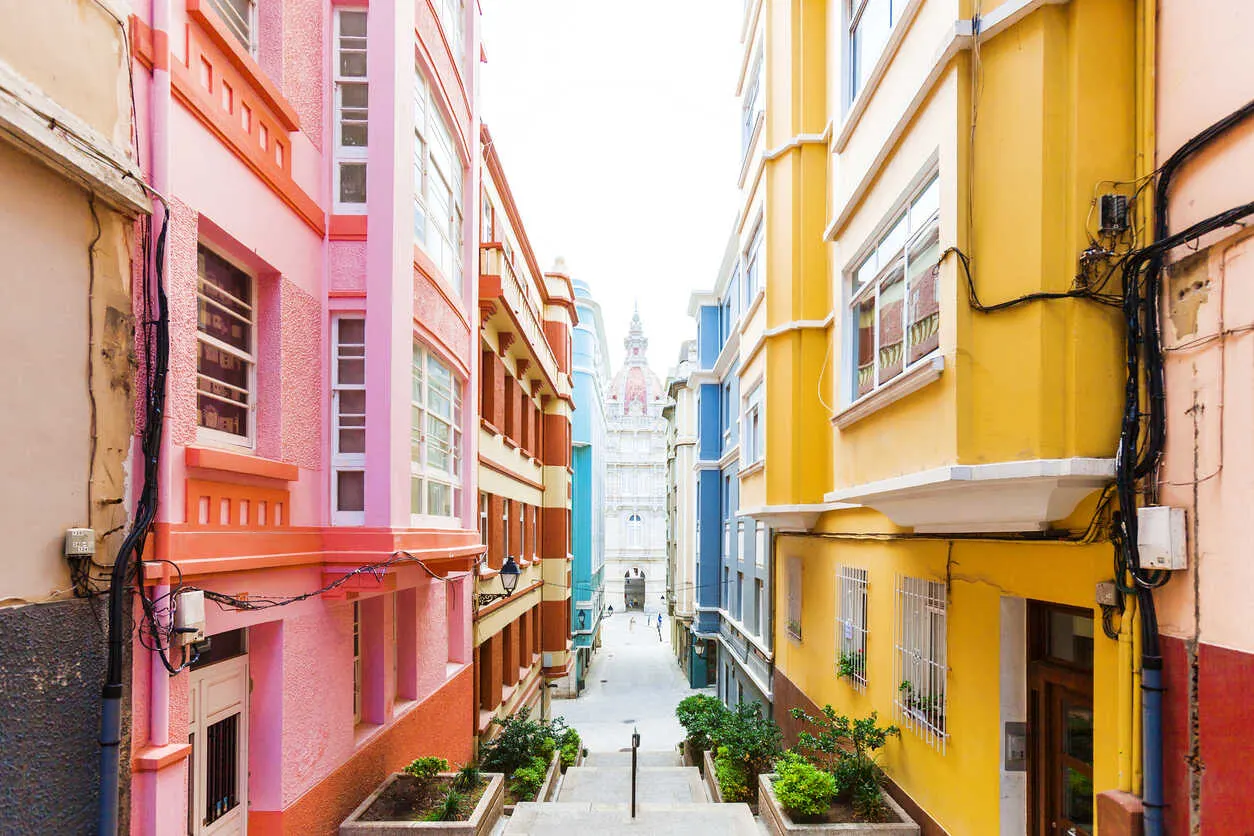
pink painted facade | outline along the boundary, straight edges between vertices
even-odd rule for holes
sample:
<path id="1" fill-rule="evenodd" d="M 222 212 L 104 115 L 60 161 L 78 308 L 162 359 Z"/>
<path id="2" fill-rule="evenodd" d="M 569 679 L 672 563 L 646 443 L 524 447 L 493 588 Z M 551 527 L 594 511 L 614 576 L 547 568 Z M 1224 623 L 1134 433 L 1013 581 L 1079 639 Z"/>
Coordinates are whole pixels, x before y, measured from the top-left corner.
<path id="1" fill-rule="evenodd" d="M 476 236 L 479 152 L 474 63 L 478 58 L 478 4 L 447 0 L 389 3 L 364 0 L 133 0 L 129 22 L 143 167 L 170 207 L 165 283 L 170 309 L 170 356 L 158 519 L 146 550 L 144 584 L 150 598 L 193 587 L 226 597 L 204 603 L 209 649 L 192 668 L 168 675 L 146 631 L 137 633 L 130 681 L 131 833 L 330 833 L 385 775 L 420 755 L 439 754 L 458 764 L 472 755 L 471 598 L 479 544 L 476 499 L 478 263 Z M 401 549 L 413 556 L 359 573 L 329 590 L 357 568 L 389 562 Z M 415 148 L 421 148 L 424 180 L 414 183 Z M 176 646 L 168 655 L 177 666 L 186 655 Z"/>
<path id="2" fill-rule="evenodd" d="M 1158 502 L 1186 509 L 1189 569 L 1176 575 L 1156 596 L 1164 656 L 1164 765 L 1167 833 L 1235 833 L 1247 830 L 1251 807 L 1249 792 L 1254 746 L 1246 730 L 1254 720 L 1254 629 L 1247 592 L 1254 583 L 1254 564 L 1249 557 L 1249 519 L 1254 500 L 1254 452 L 1248 430 L 1254 416 L 1254 244 L 1247 217 L 1243 225 L 1228 227 L 1172 252 L 1164 280 L 1163 319 L 1167 392 L 1167 443 Z M 1157 118 L 1158 165 L 1205 128 L 1254 100 L 1245 34 L 1254 29 L 1254 7 L 1241 0 L 1163 0 L 1158 9 Z M 1167 209 L 1172 234 L 1212 215 L 1249 202 L 1254 194 L 1254 118 L 1249 118 L 1188 161 L 1172 180 Z"/>

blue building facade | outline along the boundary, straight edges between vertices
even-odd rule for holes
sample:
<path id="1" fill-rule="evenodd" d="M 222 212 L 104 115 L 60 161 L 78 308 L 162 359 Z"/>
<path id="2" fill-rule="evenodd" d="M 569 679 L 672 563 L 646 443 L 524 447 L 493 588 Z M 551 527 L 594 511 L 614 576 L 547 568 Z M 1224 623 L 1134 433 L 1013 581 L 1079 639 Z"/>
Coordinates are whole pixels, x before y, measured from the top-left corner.
<path id="1" fill-rule="evenodd" d="M 584 281 L 574 280 L 577 321 L 572 337 L 573 359 L 572 369 L 575 409 L 572 425 L 572 591 L 571 624 L 575 658 L 570 697 L 583 690 L 592 654 L 600 644 L 600 629 L 604 611 L 605 534 L 603 509 L 605 504 L 606 444 L 605 397 L 609 383 L 608 368 L 608 351 L 600 307 Z"/>
<path id="2" fill-rule="evenodd" d="M 740 254 L 732 238 L 714 290 L 693 295 L 688 311 L 697 323 L 697 364 L 688 381 L 697 390 L 697 430 L 695 471 L 697 516 L 696 525 L 697 594 L 686 673 L 693 688 L 716 683 L 718 696 L 729 706 L 758 700 L 770 713 L 772 702 L 773 659 L 770 530 L 765 524 L 744 513 L 740 499 L 741 468 L 756 463 L 742 443 L 742 423 L 756 393 L 741 397 L 741 328 L 745 305 L 741 297 Z"/>

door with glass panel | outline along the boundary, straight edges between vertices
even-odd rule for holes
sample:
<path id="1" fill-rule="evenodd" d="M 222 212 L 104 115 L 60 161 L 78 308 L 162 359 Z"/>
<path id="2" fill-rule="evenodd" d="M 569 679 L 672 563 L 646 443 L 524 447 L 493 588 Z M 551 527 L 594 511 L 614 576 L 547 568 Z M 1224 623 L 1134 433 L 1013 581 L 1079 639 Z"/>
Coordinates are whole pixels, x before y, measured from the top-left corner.
<path id="1" fill-rule="evenodd" d="M 193 669 L 190 676 L 189 703 L 189 739 L 192 749 L 189 765 L 188 830 L 190 836 L 221 836 L 247 833 L 247 814 L 248 668 L 246 654 Z"/>
<path id="2" fill-rule="evenodd" d="M 1094 620 L 1090 611 L 1035 604 L 1029 612 L 1029 810 L 1030 832 L 1034 836 L 1090 836 L 1094 831 L 1092 666 Z"/>

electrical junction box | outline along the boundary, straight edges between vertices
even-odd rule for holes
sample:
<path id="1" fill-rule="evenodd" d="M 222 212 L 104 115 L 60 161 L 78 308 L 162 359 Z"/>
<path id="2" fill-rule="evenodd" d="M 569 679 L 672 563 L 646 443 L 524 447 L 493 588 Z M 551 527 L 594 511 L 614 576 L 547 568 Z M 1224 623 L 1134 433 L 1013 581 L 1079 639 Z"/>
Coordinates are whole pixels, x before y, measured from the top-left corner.
<path id="1" fill-rule="evenodd" d="M 96 539 L 94 529 L 90 528 L 70 528 L 65 531 L 64 542 L 64 555 L 68 558 L 85 558 L 93 556 L 96 551 Z"/>
<path id="2" fill-rule="evenodd" d="M 177 595 L 174 613 L 175 644 L 186 645 L 205 640 L 205 622 L 204 593 L 200 590 L 187 590 Z"/>
<path id="3" fill-rule="evenodd" d="M 1140 507 L 1137 511 L 1138 537 L 1138 558 L 1140 568 L 1150 570 L 1183 570 L 1187 568 L 1185 513 L 1183 508 L 1163 506 Z"/>

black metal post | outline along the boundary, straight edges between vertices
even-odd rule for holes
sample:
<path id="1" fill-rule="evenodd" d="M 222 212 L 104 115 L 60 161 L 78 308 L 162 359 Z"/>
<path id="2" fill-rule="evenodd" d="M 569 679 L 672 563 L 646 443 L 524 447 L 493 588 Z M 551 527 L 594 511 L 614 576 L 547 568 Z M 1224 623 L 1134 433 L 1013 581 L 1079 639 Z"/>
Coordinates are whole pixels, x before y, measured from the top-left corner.
<path id="1" fill-rule="evenodd" d="M 640 743 L 640 735 L 637 730 L 633 729 L 632 742 L 632 764 L 631 787 L 631 817 L 633 820 L 636 816 L 637 780 L 638 771 L 637 762 L 637 754 Z"/>

